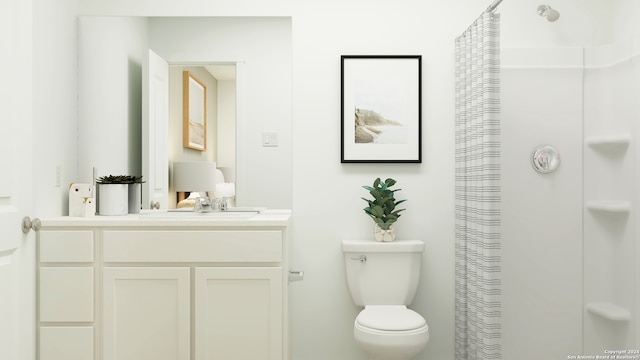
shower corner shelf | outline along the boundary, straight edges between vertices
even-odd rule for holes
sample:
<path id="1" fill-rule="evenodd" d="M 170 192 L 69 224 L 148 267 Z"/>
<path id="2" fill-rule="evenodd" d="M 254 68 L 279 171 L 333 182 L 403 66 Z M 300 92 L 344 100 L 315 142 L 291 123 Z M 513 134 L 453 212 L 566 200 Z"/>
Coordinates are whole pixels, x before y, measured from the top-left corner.
<path id="1" fill-rule="evenodd" d="M 591 201 L 587 203 L 587 209 L 591 211 L 602 212 L 606 213 L 627 214 L 631 211 L 631 207 L 629 202 L 619 201 Z"/>
<path id="2" fill-rule="evenodd" d="M 593 148 L 604 149 L 606 148 L 617 149 L 627 148 L 631 141 L 631 133 L 620 133 L 618 134 L 607 135 L 597 136 L 589 136 L 585 139 L 585 143 L 589 146 Z"/>
<path id="3" fill-rule="evenodd" d="M 630 311 L 622 307 L 612 303 L 602 302 L 596 302 L 592 303 L 586 303 L 586 310 L 594 314 L 606 319 L 613 321 L 622 321 L 627 322 L 631 320 L 631 315 Z"/>

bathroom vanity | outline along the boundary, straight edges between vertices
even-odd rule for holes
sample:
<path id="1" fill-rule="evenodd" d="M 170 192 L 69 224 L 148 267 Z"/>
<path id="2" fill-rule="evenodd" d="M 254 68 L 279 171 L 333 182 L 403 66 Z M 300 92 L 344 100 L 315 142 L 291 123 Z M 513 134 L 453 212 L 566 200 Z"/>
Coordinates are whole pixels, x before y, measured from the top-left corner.
<path id="1" fill-rule="evenodd" d="M 38 239 L 38 300 L 37 304 L 38 356 L 39 360 L 68 360 L 72 359 L 117 360 L 267 359 L 272 360 L 288 359 L 287 279 L 289 271 L 290 213 L 286 211 L 264 211 L 258 215 L 152 213 L 119 217 L 59 218 L 43 220 Z"/>

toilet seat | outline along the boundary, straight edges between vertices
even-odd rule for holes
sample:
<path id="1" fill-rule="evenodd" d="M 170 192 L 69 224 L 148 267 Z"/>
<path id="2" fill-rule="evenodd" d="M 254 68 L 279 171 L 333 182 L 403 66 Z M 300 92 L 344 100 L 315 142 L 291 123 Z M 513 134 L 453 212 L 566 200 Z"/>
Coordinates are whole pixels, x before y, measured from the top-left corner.
<path id="1" fill-rule="evenodd" d="M 422 329 L 427 325 L 425 319 L 419 314 L 403 305 L 367 305 L 356 318 L 356 324 L 369 329 L 384 331 L 408 331 Z"/>
<path id="2" fill-rule="evenodd" d="M 356 318 L 353 332 L 356 343 L 368 354 L 371 359 L 402 360 L 414 359 L 417 354 L 425 348 L 430 339 L 429 327 L 422 316 L 403 305 L 367 305 Z"/>

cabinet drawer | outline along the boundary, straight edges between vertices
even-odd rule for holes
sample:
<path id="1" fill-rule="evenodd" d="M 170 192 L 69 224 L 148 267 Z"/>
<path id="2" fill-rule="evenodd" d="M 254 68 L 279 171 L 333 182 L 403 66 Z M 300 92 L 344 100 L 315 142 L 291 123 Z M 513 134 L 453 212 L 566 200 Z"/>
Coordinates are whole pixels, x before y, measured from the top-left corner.
<path id="1" fill-rule="evenodd" d="M 239 231 L 195 231 L 188 230 L 162 231 L 105 230 L 103 237 L 103 253 L 105 262 L 224 262 L 228 263 L 239 262 L 282 262 L 282 232 L 277 230 Z"/>
<path id="2" fill-rule="evenodd" d="M 41 267 L 39 271 L 39 294 L 40 322 L 92 322 L 94 315 L 93 311 L 94 299 L 94 281 L 93 268 L 85 267 Z"/>
<path id="3" fill-rule="evenodd" d="M 83 326 L 72 326 L 68 327 L 52 326 L 40 327 L 39 346 L 40 360 L 56 360 L 60 359 L 71 360 L 90 360 L 94 358 L 94 334 L 93 327 Z"/>
<path id="4" fill-rule="evenodd" d="M 39 250 L 40 262 L 93 262 L 94 257 L 93 238 L 93 231 L 89 230 L 75 231 L 60 231 L 44 230 L 39 233 Z"/>

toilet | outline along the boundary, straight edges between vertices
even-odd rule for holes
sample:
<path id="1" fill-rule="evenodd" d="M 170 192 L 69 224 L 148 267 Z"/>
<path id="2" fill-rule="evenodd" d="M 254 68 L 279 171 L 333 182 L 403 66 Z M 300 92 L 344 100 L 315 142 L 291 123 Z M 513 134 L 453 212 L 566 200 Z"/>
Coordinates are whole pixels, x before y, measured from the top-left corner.
<path id="1" fill-rule="evenodd" d="M 356 342 L 369 356 L 371 360 L 411 360 L 426 347 L 429 339 L 429 328 L 424 318 L 419 314 L 406 307 L 413 302 L 419 280 L 421 259 L 425 244 L 418 240 L 402 240 L 391 242 L 383 242 L 352 240 L 343 240 L 342 245 L 345 263 L 347 282 L 350 293 L 355 304 L 364 308 L 356 318 L 354 324 L 354 337 Z"/>

